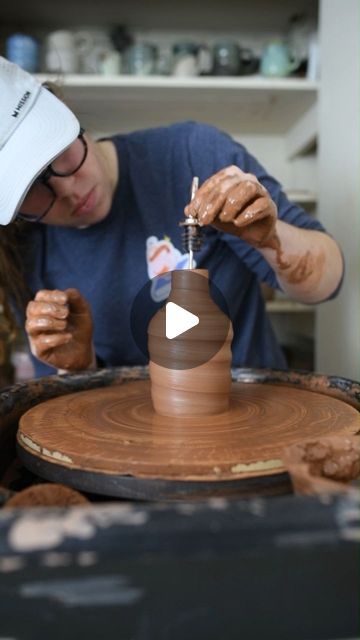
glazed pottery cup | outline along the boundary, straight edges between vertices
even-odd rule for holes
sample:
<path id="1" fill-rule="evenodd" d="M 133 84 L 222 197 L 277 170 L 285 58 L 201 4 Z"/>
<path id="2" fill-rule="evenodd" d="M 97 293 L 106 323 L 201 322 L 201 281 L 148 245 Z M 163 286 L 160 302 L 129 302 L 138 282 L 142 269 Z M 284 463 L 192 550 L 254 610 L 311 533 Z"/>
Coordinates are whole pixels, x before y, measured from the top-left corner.
<path id="1" fill-rule="evenodd" d="M 287 76 L 297 69 L 299 65 L 299 61 L 290 53 L 286 44 L 279 41 L 273 41 L 266 46 L 262 54 L 260 65 L 260 73 L 266 77 L 283 77 Z"/>

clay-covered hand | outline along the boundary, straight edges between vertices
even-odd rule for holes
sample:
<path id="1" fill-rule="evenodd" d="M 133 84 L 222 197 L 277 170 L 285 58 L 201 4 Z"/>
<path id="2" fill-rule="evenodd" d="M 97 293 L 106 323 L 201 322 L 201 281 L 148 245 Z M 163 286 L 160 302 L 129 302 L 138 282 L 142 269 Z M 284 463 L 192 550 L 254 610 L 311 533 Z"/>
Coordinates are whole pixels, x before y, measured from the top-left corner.
<path id="1" fill-rule="evenodd" d="M 64 291 L 56 290 L 41 290 L 37 292 L 35 299 L 27 305 L 26 314 L 26 323 L 25 327 L 28 334 L 31 351 L 38 359 L 54 367 L 67 371 L 76 371 L 95 366 L 95 358 L 92 340 L 93 330 L 93 325 L 90 306 L 77 289 L 70 288 Z"/>
<path id="2" fill-rule="evenodd" d="M 197 191 L 194 198 L 185 209 L 185 215 L 197 217 L 203 225 L 211 224 L 221 231 L 239 236 L 250 244 L 256 247 L 270 246 L 276 236 L 275 228 L 277 217 L 277 208 L 266 189 L 260 184 L 255 175 L 244 172 L 236 165 L 227 167 L 215 174 L 205 181 Z"/>

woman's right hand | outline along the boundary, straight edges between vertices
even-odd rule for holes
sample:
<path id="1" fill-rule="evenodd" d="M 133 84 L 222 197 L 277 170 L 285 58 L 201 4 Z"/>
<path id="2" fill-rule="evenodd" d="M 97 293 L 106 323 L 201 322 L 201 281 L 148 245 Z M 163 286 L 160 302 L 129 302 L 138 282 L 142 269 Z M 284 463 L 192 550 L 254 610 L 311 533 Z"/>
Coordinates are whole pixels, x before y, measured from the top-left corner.
<path id="1" fill-rule="evenodd" d="M 72 372 L 96 367 L 96 359 L 92 341 L 93 331 L 93 324 L 90 306 L 77 289 L 66 289 L 65 291 L 55 290 L 42 290 L 38 291 L 33 301 L 29 302 L 26 311 L 26 322 L 25 326 L 29 339 L 31 351 L 39 360 L 60 370 Z"/>

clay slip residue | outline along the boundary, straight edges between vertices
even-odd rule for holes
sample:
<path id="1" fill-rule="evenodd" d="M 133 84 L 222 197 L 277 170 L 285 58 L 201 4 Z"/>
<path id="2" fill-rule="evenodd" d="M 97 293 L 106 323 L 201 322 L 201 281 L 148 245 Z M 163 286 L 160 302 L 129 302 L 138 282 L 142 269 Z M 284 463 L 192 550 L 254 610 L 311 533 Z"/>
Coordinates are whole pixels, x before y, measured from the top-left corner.
<path id="1" fill-rule="evenodd" d="M 144 595 L 144 590 L 130 585 L 128 579 L 124 576 L 119 575 L 117 576 L 101 576 L 81 578 L 76 578 L 30 582 L 23 584 L 20 588 L 20 594 L 25 598 L 44 598 L 57 601 L 68 607 L 82 607 L 112 605 L 126 606 L 136 604 Z"/>
<path id="2" fill-rule="evenodd" d="M 49 458 L 62 462 L 66 463 L 71 464 L 73 463 L 72 459 L 68 456 L 61 453 L 57 451 L 51 451 L 44 447 L 42 447 L 36 443 L 30 438 L 21 433 L 20 434 L 20 438 L 24 443 L 28 447 L 33 450 Z"/>
<path id="3" fill-rule="evenodd" d="M 91 539 L 96 533 L 97 528 L 106 528 L 116 524 L 133 526 L 145 524 L 149 516 L 145 511 L 135 509 L 130 505 L 121 505 L 115 509 L 111 504 L 107 507 L 89 508 L 85 507 L 71 508 L 64 513 L 49 516 L 44 514 L 34 513 L 25 514 L 14 522 L 9 532 L 9 544 L 12 549 L 24 552 L 51 549 L 57 547 L 68 537 L 78 538 L 82 540 Z"/>
<path id="4" fill-rule="evenodd" d="M 247 463 L 249 464 L 240 463 L 236 464 L 231 467 L 231 473 L 238 473 L 247 472 L 268 470 L 283 467 L 283 463 L 282 460 L 276 459 L 271 459 L 264 461 L 258 461 L 254 463 Z"/>

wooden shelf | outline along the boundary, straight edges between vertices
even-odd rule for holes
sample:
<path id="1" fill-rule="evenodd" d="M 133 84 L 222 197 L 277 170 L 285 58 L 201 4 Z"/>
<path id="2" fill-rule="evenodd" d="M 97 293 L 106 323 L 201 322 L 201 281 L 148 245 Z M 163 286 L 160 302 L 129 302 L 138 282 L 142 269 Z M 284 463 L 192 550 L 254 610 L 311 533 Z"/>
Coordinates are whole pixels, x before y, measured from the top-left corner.
<path id="1" fill-rule="evenodd" d="M 299 204 L 316 204 L 318 197 L 316 193 L 311 191 L 301 190 L 289 189 L 285 189 L 285 193 L 290 200 Z"/>
<path id="2" fill-rule="evenodd" d="M 269 313 L 314 313 L 315 309 L 314 305 L 307 305 L 300 303 L 292 301 L 283 300 L 271 300 L 266 303 L 266 308 Z"/>
<path id="3" fill-rule="evenodd" d="M 303 117 L 317 100 L 318 83 L 299 78 L 268 79 L 257 75 L 238 77 L 180 77 L 119 75 L 115 76 L 87 75 L 57 75 L 38 74 L 39 81 L 49 79 L 63 85 L 65 99 L 69 105 L 79 116 L 86 127 L 95 128 L 100 131 L 116 130 L 127 131 L 141 127 L 164 125 L 171 122 L 190 119 L 211 123 L 232 133 L 238 131 L 245 133 L 280 135 L 291 132 L 299 119 Z"/>
<path id="4" fill-rule="evenodd" d="M 273 90 L 280 91 L 317 91 L 318 83 L 304 78 L 291 77 L 285 78 L 266 78 L 257 74 L 248 76 L 226 76 L 222 77 L 210 76 L 201 76 L 193 77 L 181 76 L 137 75 L 122 74 L 110 76 L 106 75 L 80 74 L 62 74 L 65 84 L 70 87 L 124 87 L 157 88 L 161 87 L 172 88 L 194 88 L 199 89 L 208 88 L 216 90 L 221 89 Z M 41 81 L 49 78 L 56 80 L 60 76 L 52 74 L 43 73 L 36 76 Z"/>

